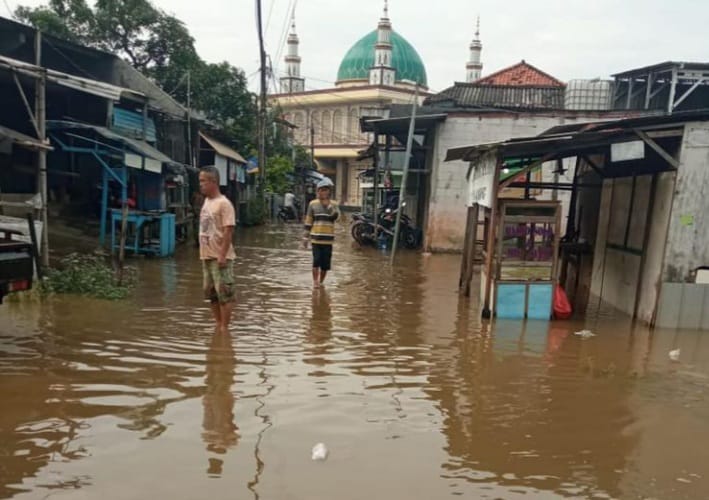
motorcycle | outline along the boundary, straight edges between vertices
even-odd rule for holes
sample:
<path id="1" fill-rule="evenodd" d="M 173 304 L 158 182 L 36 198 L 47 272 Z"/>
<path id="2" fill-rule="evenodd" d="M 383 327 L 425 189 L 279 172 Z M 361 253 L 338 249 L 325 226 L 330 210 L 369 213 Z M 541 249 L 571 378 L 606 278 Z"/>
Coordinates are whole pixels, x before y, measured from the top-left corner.
<path id="1" fill-rule="evenodd" d="M 361 245 L 378 245 L 385 248 L 390 247 L 395 235 L 395 226 L 398 209 L 386 209 L 381 211 L 376 224 L 369 215 L 358 213 L 352 215 L 351 235 L 356 242 Z M 422 238 L 421 230 L 415 227 L 412 220 L 406 215 L 402 213 L 401 218 L 399 241 L 403 246 L 409 249 L 415 249 L 420 246 Z"/>
<path id="2" fill-rule="evenodd" d="M 277 214 L 277 219 L 282 222 L 285 223 L 293 221 L 298 221 L 299 219 L 298 213 L 300 212 L 299 204 L 296 201 L 295 208 L 291 207 L 287 207 L 282 205 L 279 206 L 279 210 Z"/>

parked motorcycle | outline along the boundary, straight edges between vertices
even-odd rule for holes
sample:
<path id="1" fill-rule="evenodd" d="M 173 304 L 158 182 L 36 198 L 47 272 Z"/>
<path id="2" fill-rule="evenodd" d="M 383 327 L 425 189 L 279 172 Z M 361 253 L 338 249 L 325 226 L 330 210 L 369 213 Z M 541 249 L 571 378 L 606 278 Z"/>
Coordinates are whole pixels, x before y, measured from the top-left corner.
<path id="1" fill-rule="evenodd" d="M 358 244 L 363 245 L 381 246 L 390 247 L 395 235 L 395 231 L 396 217 L 398 210 L 386 209 L 381 211 L 376 225 L 369 215 L 358 213 L 352 214 L 351 234 L 353 238 Z M 421 230 L 415 227 L 412 220 L 406 215 L 402 213 L 399 238 L 399 242 L 405 247 L 411 249 L 415 249 L 420 246 L 422 238 Z"/>

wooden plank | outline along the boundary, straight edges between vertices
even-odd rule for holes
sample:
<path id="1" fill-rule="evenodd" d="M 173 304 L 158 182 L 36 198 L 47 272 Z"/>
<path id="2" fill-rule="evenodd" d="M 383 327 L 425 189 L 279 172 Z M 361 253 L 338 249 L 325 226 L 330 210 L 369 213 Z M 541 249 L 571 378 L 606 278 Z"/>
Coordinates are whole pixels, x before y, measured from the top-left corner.
<path id="1" fill-rule="evenodd" d="M 459 289 L 465 296 L 469 296 L 469 288 L 465 286 L 467 283 L 466 279 L 468 275 L 468 267 L 471 263 L 471 255 L 470 257 L 471 247 L 475 244 L 470 242 L 474 237 L 475 233 L 473 229 L 472 213 L 475 209 L 472 207 L 468 207 L 468 210 L 466 222 L 466 229 L 464 242 L 464 246 L 461 263 L 461 268 L 459 280 Z"/>
<path id="2" fill-rule="evenodd" d="M 634 129 L 634 132 L 651 148 L 656 152 L 672 166 L 676 171 L 679 167 L 679 161 L 673 157 L 668 153 L 643 131 L 638 129 Z"/>

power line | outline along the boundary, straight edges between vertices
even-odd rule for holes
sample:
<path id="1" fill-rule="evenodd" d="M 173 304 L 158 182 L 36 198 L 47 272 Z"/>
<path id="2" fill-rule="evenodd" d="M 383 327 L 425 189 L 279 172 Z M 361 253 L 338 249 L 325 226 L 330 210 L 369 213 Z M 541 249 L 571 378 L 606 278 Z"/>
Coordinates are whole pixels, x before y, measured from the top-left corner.
<path id="1" fill-rule="evenodd" d="M 3 0 L 5 6 L 9 14 L 9 15 L 11 19 L 14 15 L 14 13 L 10 6 L 8 2 L 8 0 Z"/>
<path id="2" fill-rule="evenodd" d="M 271 0 L 271 3 L 268 15 L 265 29 L 265 33 L 267 34 L 269 29 L 271 19 L 274 7 L 276 0 Z"/>
<path id="3" fill-rule="evenodd" d="M 297 6 L 297 0 L 289 0 L 289 3 L 284 20 L 284 23 L 276 54 L 276 71 L 278 71 L 281 59 L 288 35 L 289 29 L 289 20 L 295 15 L 295 11 Z"/>

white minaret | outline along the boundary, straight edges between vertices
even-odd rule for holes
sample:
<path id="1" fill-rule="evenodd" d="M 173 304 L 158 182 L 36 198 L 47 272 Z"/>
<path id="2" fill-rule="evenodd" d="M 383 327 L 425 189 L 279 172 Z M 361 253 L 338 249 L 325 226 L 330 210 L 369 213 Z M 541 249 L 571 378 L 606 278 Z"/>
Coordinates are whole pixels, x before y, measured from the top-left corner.
<path id="1" fill-rule="evenodd" d="M 305 92 L 305 80 L 301 76 L 301 59 L 299 55 L 299 39 L 296 32 L 295 17 L 295 10 L 292 16 L 291 30 L 287 40 L 287 53 L 285 57 L 286 69 L 286 75 L 280 79 L 281 87 L 281 92 L 289 94 L 292 93 Z"/>
<path id="2" fill-rule="evenodd" d="M 481 78 L 483 65 L 481 61 L 482 44 L 480 38 L 480 19 L 478 15 L 475 37 L 469 46 L 470 50 L 470 58 L 466 65 L 466 82 L 471 83 Z"/>
<path id="3" fill-rule="evenodd" d="M 375 62 L 372 68 L 370 68 L 370 85 L 388 85 L 393 86 L 396 81 L 396 69 L 392 67 L 392 50 L 391 37 L 392 27 L 388 13 L 388 0 L 384 0 L 384 10 L 383 15 L 378 24 L 378 31 L 377 42 L 375 46 Z"/>

